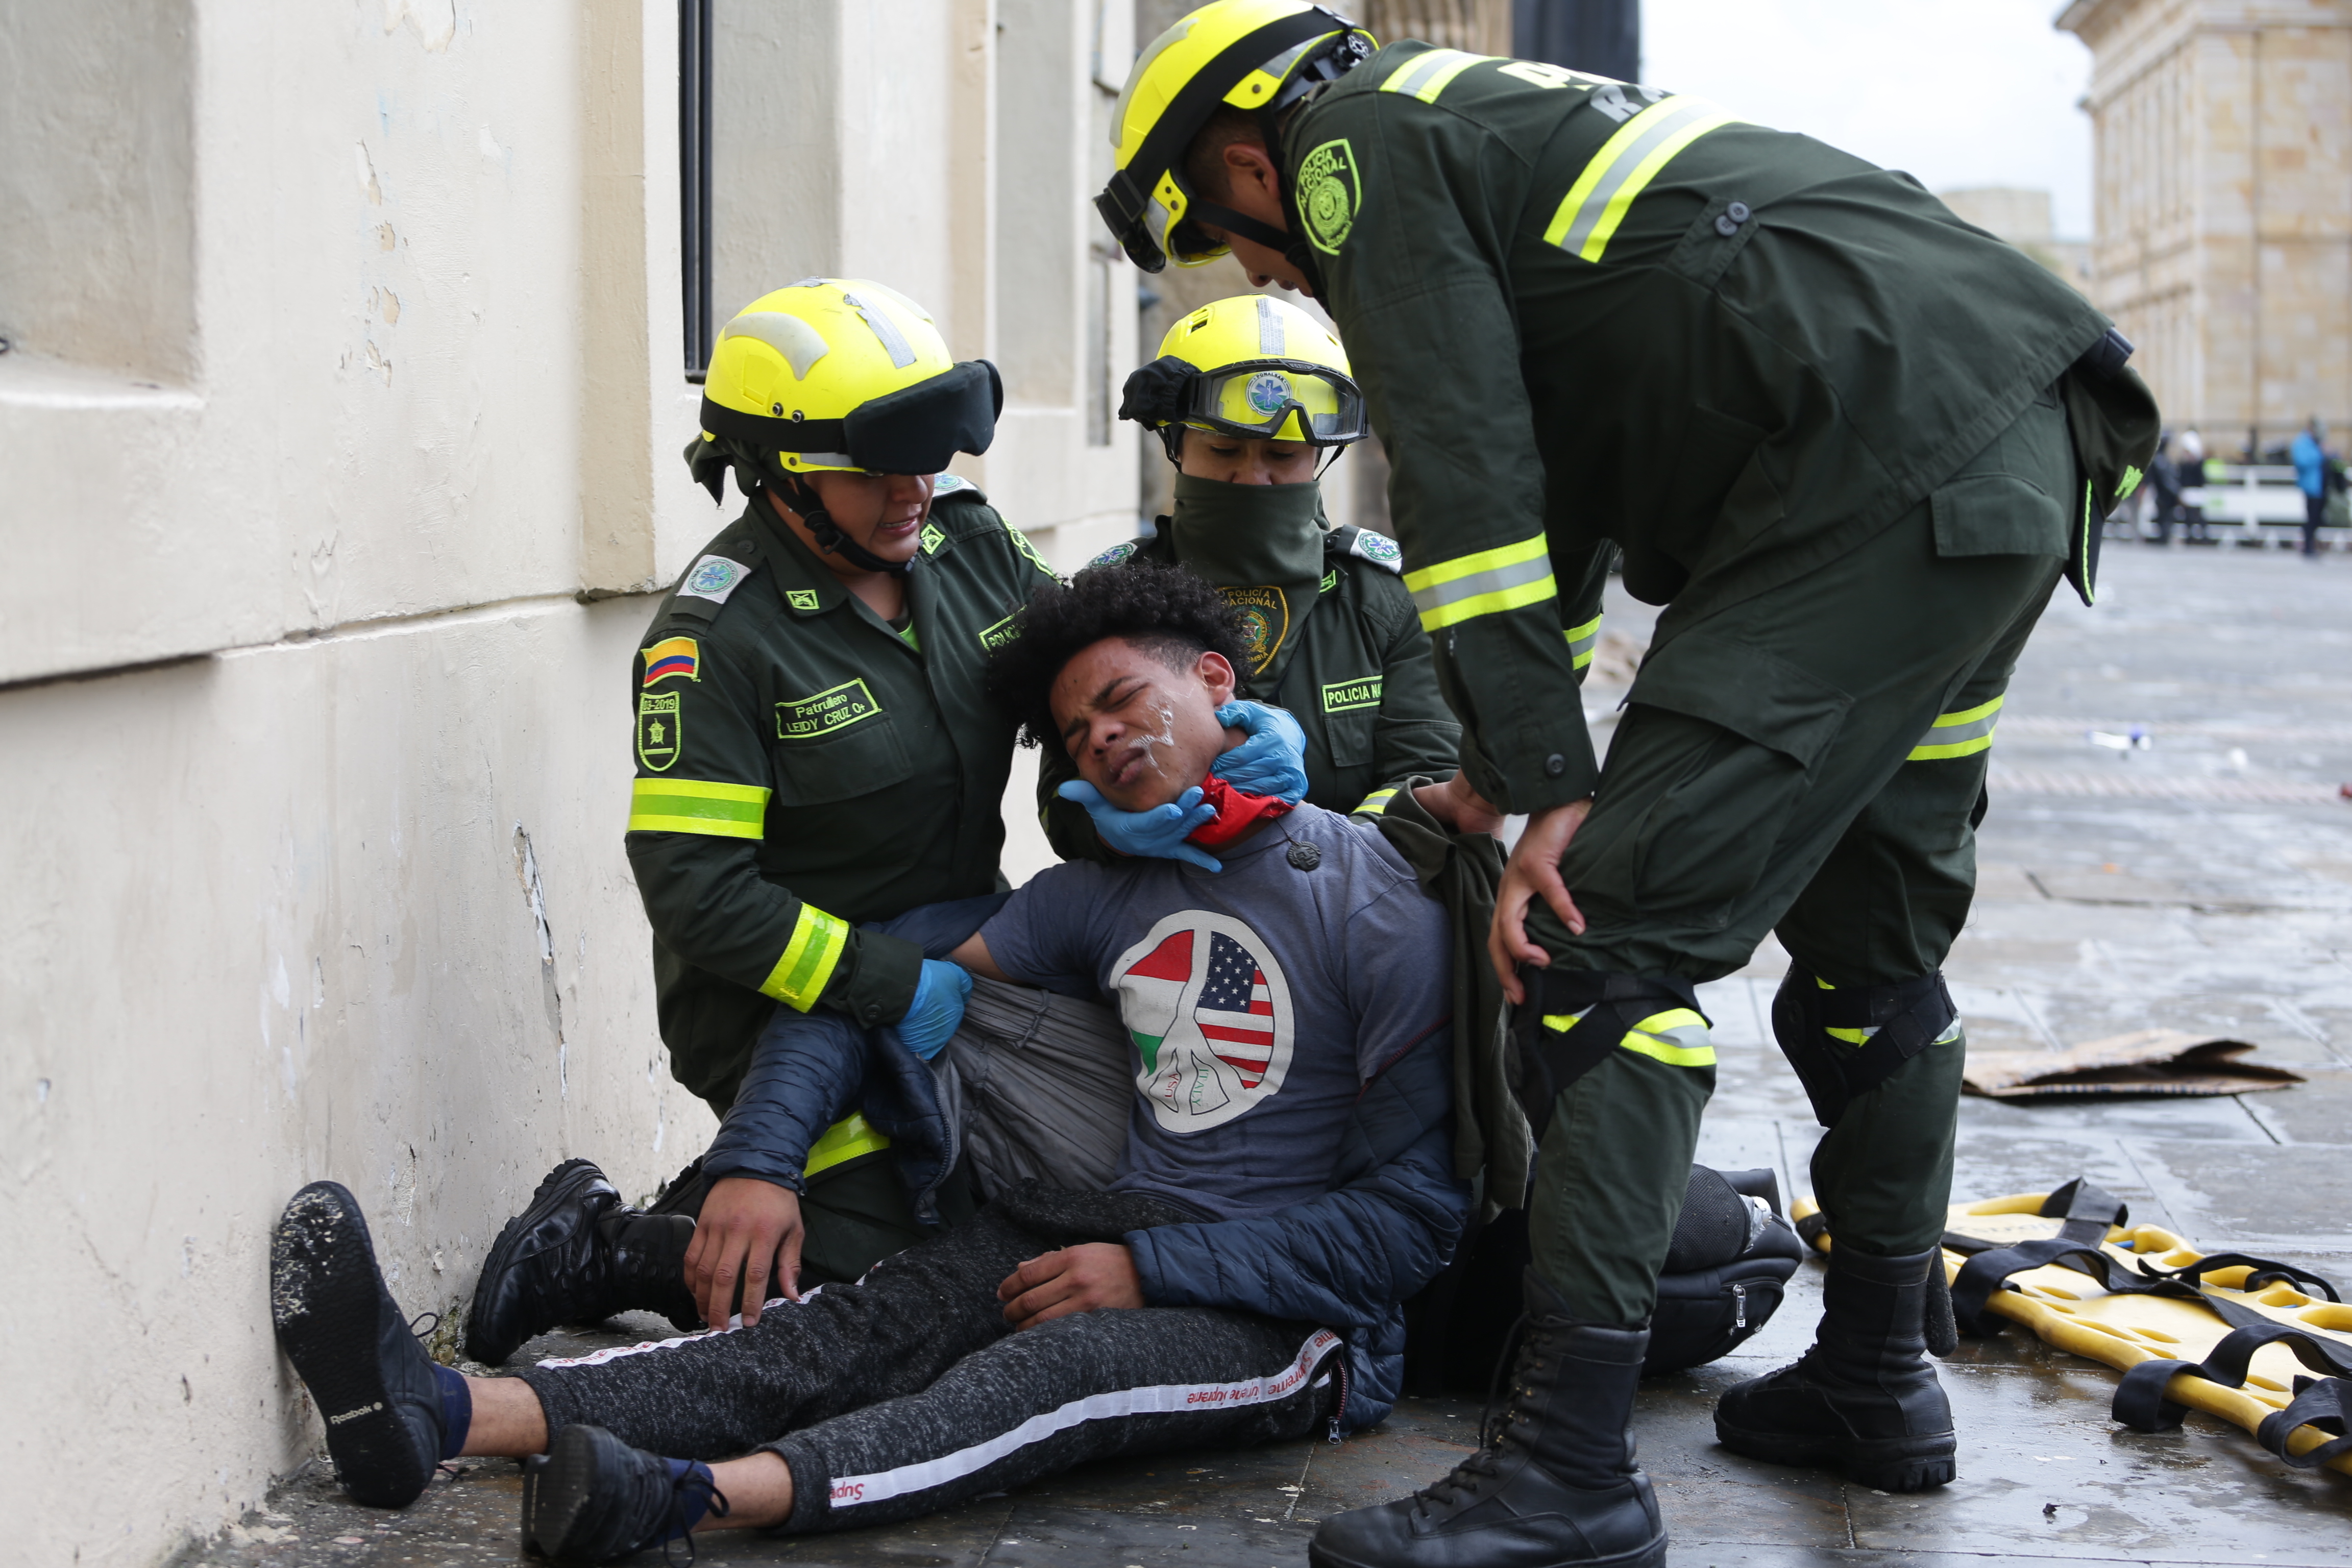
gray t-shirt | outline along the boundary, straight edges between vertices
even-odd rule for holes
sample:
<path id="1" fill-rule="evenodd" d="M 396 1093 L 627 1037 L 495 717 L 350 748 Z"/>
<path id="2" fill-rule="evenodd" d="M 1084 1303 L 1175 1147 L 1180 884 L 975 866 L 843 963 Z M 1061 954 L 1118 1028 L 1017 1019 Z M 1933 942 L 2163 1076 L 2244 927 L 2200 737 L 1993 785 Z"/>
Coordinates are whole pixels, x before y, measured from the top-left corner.
<path id="1" fill-rule="evenodd" d="M 1349 1112 L 1364 1084 L 1411 1047 L 1450 1025 L 1452 996 L 1447 916 L 1375 829 L 1305 804 L 1239 847 L 1219 850 L 1221 875 L 1166 859 L 1063 863 L 1033 878 L 982 931 L 994 963 L 1012 979 L 1057 989 L 1093 988 L 1119 1013 L 1133 1047 L 1137 1097 L 1116 1190 L 1150 1193 L 1221 1220 L 1272 1212 L 1328 1192 Z"/>

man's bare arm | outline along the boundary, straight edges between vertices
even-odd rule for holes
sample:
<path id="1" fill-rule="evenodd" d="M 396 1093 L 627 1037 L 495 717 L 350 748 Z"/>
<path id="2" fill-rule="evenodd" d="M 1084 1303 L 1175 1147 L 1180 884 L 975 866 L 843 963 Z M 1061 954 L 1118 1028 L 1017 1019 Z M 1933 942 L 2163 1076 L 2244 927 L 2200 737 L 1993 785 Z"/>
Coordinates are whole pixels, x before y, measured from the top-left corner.
<path id="1" fill-rule="evenodd" d="M 976 975 L 1008 984 L 1013 983 L 994 963 L 982 934 L 976 932 L 947 955 L 948 961 L 958 964 Z"/>

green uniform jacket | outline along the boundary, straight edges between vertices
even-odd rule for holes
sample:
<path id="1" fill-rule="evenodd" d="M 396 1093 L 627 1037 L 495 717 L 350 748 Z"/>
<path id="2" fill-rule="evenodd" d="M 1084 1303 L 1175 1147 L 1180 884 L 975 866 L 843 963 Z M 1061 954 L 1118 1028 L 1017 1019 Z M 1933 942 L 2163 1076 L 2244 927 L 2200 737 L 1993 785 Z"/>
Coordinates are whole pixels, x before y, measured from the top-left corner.
<path id="1" fill-rule="evenodd" d="M 914 944 L 854 929 L 927 902 L 985 894 L 1001 887 L 1002 810 L 1015 725 L 982 690 L 982 657 L 1034 587 L 1053 577 L 1033 546 L 966 483 L 943 475 L 908 582 L 911 637 L 903 637 L 857 598 L 758 500 L 713 540 L 657 610 L 635 664 L 637 770 L 625 845 L 653 931 L 660 1026 L 678 1081 L 720 1106 L 731 1100 L 756 1037 L 778 1002 L 805 1011 L 822 1002 L 870 1026 L 903 1016 L 919 978 L 921 953 Z"/>
<path id="2" fill-rule="evenodd" d="M 1396 544 L 1380 534 L 1344 525 L 1325 534 L 1322 588 L 1296 635 L 1297 640 L 1271 689 L 1258 689 L 1245 678 L 1237 695 L 1286 709 L 1304 729 L 1307 801 L 1333 811 L 1380 810 L 1396 786 L 1415 774 L 1447 779 L 1455 772 L 1459 727 L 1438 690 L 1429 637 L 1421 628 L 1410 596 L 1399 579 L 1400 561 Z M 1060 783 L 1078 776 L 1066 752 L 1047 745 L 1040 771 L 1040 805 L 1049 842 L 1066 858 L 1106 859 L 1108 854 L 1084 809 L 1054 795 Z M 1171 565 L 1176 560 L 1163 521 L 1159 534 L 1114 547 L 1090 565 L 1135 559 Z"/>
<path id="3" fill-rule="evenodd" d="M 1572 689 L 1576 640 L 1597 615 L 1611 541 L 1622 547 L 1625 585 L 1645 602 L 1675 605 L 1659 625 L 1660 644 L 1702 614 L 1770 589 L 1844 552 L 1938 489 L 2105 333 L 2107 320 L 2022 252 L 1962 223 L 1913 181 L 1803 137 L 1744 124 L 1702 101 L 1524 63 L 1404 43 L 1382 49 L 1297 112 L 1285 132 L 1284 160 L 1297 214 L 1392 466 L 1391 505 L 1443 689 L 1464 726 L 1464 765 L 1479 792 L 1503 810 L 1537 811 L 1591 795 L 1599 773 Z M 1936 502 L 1936 547 L 1943 553 L 2066 553 L 2081 501 L 1999 477 Z"/>

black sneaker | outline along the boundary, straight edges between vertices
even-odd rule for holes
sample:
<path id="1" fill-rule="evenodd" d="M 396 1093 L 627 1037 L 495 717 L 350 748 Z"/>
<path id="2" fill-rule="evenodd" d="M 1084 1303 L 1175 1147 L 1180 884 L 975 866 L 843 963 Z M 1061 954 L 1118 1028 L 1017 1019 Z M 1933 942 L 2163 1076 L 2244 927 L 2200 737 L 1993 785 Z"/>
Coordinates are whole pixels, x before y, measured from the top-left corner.
<path id="1" fill-rule="evenodd" d="M 676 1478 L 669 1460 L 632 1447 L 601 1427 L 576 1424 L 559 1430 L 545 1455 L 525 1460 L 522 1533 L 525 1549 L 537 1551 L 562 1568 L 611 1563 L 647 1548 L 683 1538 L 689 1563 L 695 1555 L 689 1523 L 706 1513 L 723 1519 L 730 1512 L 727 1499 L 709 1483 L 708 1470 L 698 1468 Z"/>
<path id="2" fill-rule="evenodd" d="M 316 1403 L 325 1424 L 330 1454 L 345 1491 L 363 1505 L 403 1508 L 423 1492 L 439 1461 L 444 1436 L 435 1364 L 415 1337 L 383 1282 L 365 1221 L 352 1194 L 338 1183 L 318 1181 L 301 1188 L 286 1207 L 274 1231 L 271 1253 L 271 1303 L 277 1340 Z"/>

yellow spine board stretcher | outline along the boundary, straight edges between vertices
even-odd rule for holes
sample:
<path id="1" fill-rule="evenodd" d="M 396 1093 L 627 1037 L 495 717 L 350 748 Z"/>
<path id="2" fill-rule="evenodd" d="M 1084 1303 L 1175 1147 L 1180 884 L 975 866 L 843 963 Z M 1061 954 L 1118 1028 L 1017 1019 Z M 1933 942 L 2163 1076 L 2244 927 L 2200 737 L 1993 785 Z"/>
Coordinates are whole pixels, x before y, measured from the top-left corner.
<path id="1" fill-rule="evenodd" d="M 2200 1364 L 2233 1327 L 2200 1301 L 2109 1292 L 2086 1273 L 2054 1263 L 2021 1270 L 1987 1298 L 1984 1310 L 2025 1326 L 2045 1342 L 2124 1372 L 2151 1360 Z M 2228 1386 L 2188 1373 L 2173 1375 L 2163 1387 L 2164 1399 L 2219 1417 L 2252 1433 L 2292 1402 L 2304 1364 L 2286 1345 L 2273 1343 L 2253 1351 L 2243 1386 Z M 2352 1358 L 2352 1306 L 2305 1294 L 2283 1282 L 2272 1282 L 2252 1291 L 2240 1289 L 2255 1268 L 2237 1266 L 2217 1269 L 2202 1278 L 2209 1294 L 2318 1339 L 2334 1342 Z M 2051 1194 L 2023 1194 L 1950 1205 L 1948 1232 L 1998 1247 L 2059 1237 L 2063 1220 L 2040 1212 Z M 2207 1257 L 2168 1230 L 2151 1225 L 2108 1226 L 2100 1250 L 2126 1270 L 2145 1263 L 2165 1269 L 2180 1269 Z M 2285 1451 L 2297 1457 L 2337 1439 L 2335 1434 L 2304 1424 L 2286 1436 Z M 1957 1280 L 1969 1256 L 1947 1246 L 1941 1253 L 1948 1282 Z M 2322 1461 L 2327 1468 L 2352 1476 L 2352 1451 Z M 1792 1222 L 1819 1214 L 1813 1202 L 1800 1198 L 1791 1205 Z M 1832 1237 L 1817 1232 L 1814 1246 L 1828 1252 Z"/>

